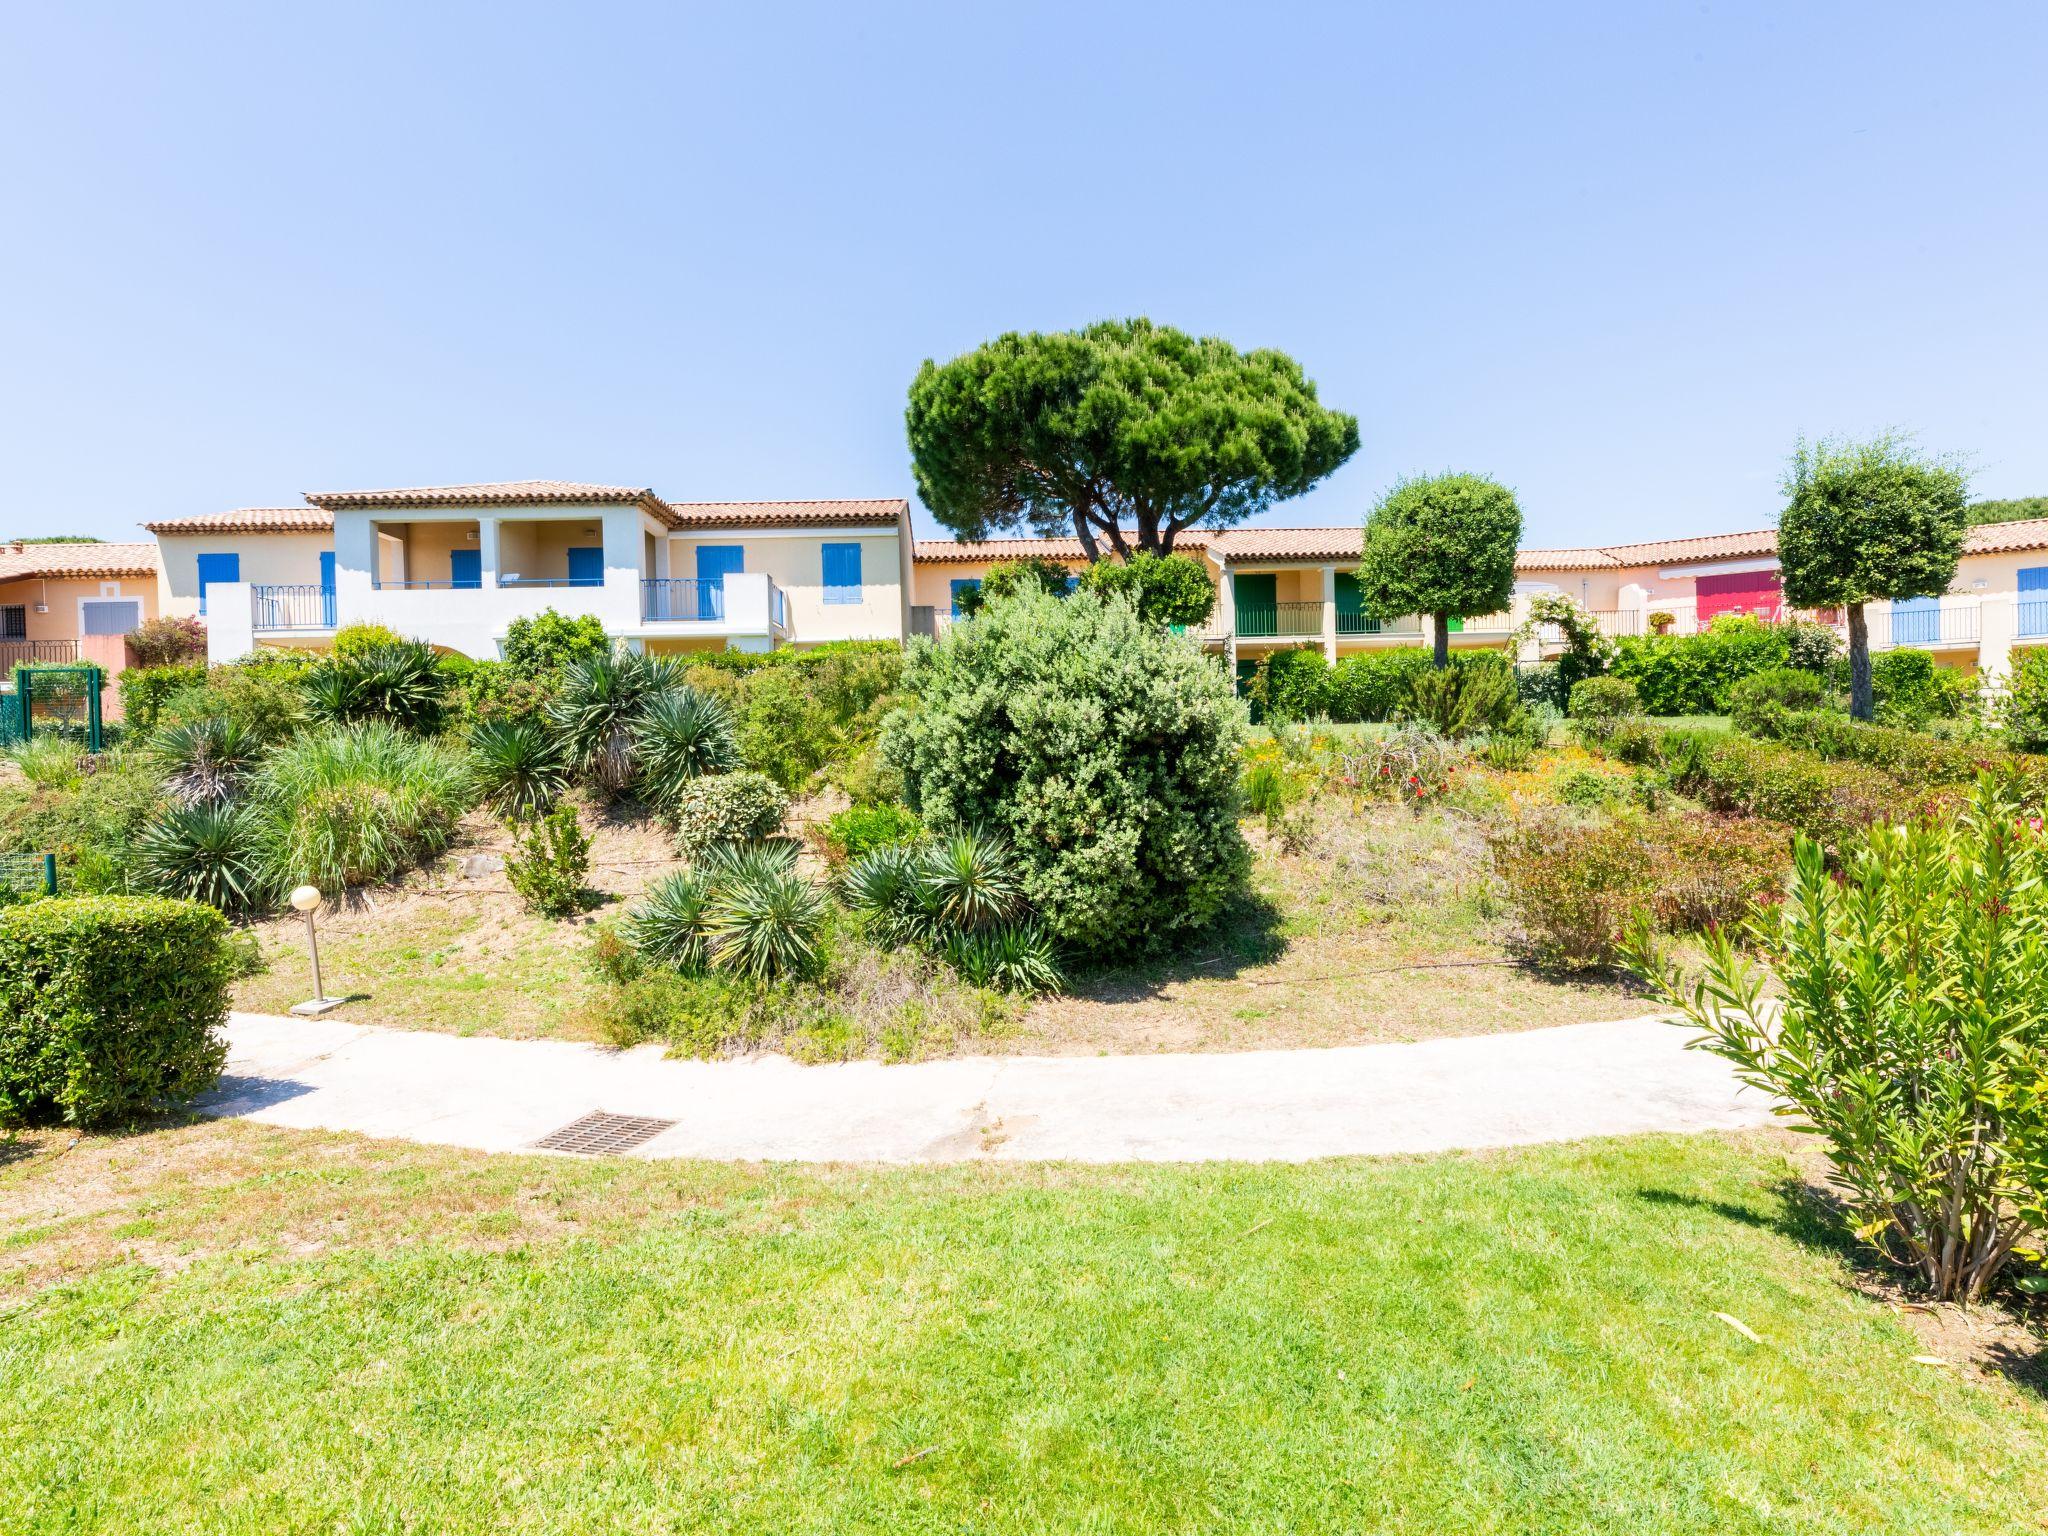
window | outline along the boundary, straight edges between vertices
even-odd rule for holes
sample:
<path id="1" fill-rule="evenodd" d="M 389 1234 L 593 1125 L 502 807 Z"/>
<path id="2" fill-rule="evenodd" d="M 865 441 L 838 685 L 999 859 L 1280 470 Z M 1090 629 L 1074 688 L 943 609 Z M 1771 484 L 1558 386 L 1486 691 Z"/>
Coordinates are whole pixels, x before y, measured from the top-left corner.
<path id="1" fill-rule="evenodd" d="M 2019 637 L 2033 639 L 2048 636 L 2048 567 L 2020 568 L 2017 573 L 2019 600 L 2017 604 L 2015 632 Z"/>
<path id="2" fill-rule="evenodd" d="M 981 585 L 980 579 L 966 578 L 964 579 L 953 579 L 950 583 L 952 617 L 957 618 L 963 616 L 959 598 L 964 590 L 978 590 Z"/>
<path id="3" fill-rule="evenodd" d="M 862 570 L 861 545 L 852 542 L 838 543 L 827 542 L 822 545 L 824 602 L 828 604 L 859 604 L 862 600 Z"/>
<path id="4" fill-rule="evenodd" d="M 135 598 L 84 599 L 80 604 L 81 632 L 88 636 L 127 635 L 138 627 L 142 619 L 140 599 Z"/>
<path id="5" fill-rule="evenodd" d="M 26 606 L 21 604 L 0 606 L 0 640 L 18 640 L 27 638 Z"/>
<path id="6" fill-rule="evenodd" d="M 239 555 L 235 553 L 215 553 L 197 555 L 197 571 L 199 594 L 199 610 L 203 616 L 207 611 L 207 590 L 210 584 L 239 582 Z"/>

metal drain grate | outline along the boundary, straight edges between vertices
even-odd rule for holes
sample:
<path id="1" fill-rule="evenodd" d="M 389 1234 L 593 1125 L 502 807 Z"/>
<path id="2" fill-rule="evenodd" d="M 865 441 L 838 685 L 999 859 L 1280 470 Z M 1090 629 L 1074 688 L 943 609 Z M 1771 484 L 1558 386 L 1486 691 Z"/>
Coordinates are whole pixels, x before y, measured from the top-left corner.
<path id="1" fill-rule="evenodd" d="M 596 1110 L 566 1125 L 533 1143 L 536 1149 L 591 1156 L 622 1154 L 645 1144 L 678 1122 L 671 1120 L 632 1116 Z"/>

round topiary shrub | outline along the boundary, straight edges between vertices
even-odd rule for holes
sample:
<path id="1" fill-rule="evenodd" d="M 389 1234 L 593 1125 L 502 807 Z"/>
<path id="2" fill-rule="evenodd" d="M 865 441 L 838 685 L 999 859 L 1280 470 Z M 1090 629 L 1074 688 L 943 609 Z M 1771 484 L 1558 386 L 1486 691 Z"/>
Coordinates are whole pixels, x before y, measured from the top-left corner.
<path id="1" fill-rule="evenodd" d="M 686 859 L 695 860 L 720 843 L 752 841 L 768 837 L 780 830 L 789 804 L 786 793 L 764 774 L 744 771 L 704 775 L 684 782 L 670 798 L 668 814 L 674 826 L 677 852 Z"/>
<path id="2" fill-rule="evenodd" d="M 914 649 L 904 676 L 915 703 L 889 719 L 882 749 L 903 774 L 907 799 L 936 833 L 979 828 L 1000 834 L 1013 850 L 1025 896 L 1055 936 L 1076 951 L 1099 956 L 1157 949 L 1210 922 L 1244 881 L 1250 858 L 1239 831 L 1238 755 L 1246 716 L 1223 669 L 1195 643 L 1143 622 L 1129 605 L 1081 592 L 1065 600 L 1026 592 L 951 630 L 940 644 Z"/>
<path id="3" fill-rule="evenodd" d="M 0 1125 L 55 1120 L 87 1127 L 121 1123 L 205 1091 L 217 1083 L 227 1055 L 220 1030 L 226 1019 L 232 969 L 225 919 L 208 905 L 172 899 L 97 896 L 40 900 L 0 911 Z"/>
<path id="4" fill-rule="evenodd" d="M 1637 687 L 1628 679 L 1609 676 L 1586 678 L 1572 686 L 1569 693 L 1568 712 L 1574 720 L 1614 720 L 1643 713 Z"/>

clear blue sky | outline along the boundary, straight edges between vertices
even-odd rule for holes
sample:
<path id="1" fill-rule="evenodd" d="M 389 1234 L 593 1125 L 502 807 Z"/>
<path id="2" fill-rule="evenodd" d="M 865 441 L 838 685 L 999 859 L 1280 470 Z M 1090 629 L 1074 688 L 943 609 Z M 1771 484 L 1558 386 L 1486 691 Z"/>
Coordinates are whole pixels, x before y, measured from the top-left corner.
<path id="1" fill-rule="evenodd" d="M 912 494 L 901 408 L 914 369 L 1001 333 L 1131 314 L 1296 354 L 1330 401 L 1360 416 L 1364 449 L 1338 476 L 1273 521 L 1352 523 L 1399 473 L 1458 466 L 1496 474 L 1521 492 L 1531 543 L 1572 543 L 1768 525 L 1793 437 L 1899 425 L 1976 463 L 1978 495 L 2048 494 L 2048 5 L 1658 3 L 1600 5 L 552 6 L 10 5 L 0 17 L 0 530 L 133 536 L 141 518 L 294 501 L 302 491 L 537 476 L 649 484 L 675 499 Z"/>

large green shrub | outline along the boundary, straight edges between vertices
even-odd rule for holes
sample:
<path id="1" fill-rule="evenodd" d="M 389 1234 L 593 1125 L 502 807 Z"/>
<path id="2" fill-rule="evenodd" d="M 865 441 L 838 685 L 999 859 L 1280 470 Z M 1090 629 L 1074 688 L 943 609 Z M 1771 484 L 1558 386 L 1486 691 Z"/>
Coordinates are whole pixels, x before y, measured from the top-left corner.
<path id="1" fill-rule="evenodd" d="M 455 822 L 469 802 L 466 767 L 458 753 L 380 722 L 307 731 L 273 752 L 256 779 L 253 801 L 259 815 L 266 873 L 273 891 L 309 882 L 334 895 L 351 885 L 387 879 L 412 867 L 446 847 Z"/>
<path id="2" fill-rule="evenodd" d="M 1739 680 L 1730 690 L 1729 711 L 1736 728 L 1754 734 L 1777 734 L 1775 723 L 1788 713 L 1799 714 L 1824 709 L 1833 697 L 1824 678 L 1811 671 L 1787 666 L 1758 672 Z"/>
<path id="3" fill-rule="evenodd" d="M 1418 674 L 1409 680 L 1406 695 L 1396 710 L 1396 718 L 1406 723 L 1425 725 L 1442 735 L 1458 740 L 1514 725 L 1521 711 L 1520 696 L 1512 670 L 1501 658 L 1489 654 L 1484 657 L 1461 658 L 1451 666 Z"/>
<path id="4" fill-rule="evenodd" d="M 766 775 L 791 792 L 800 790 L 817 770 L 830 760 L 839 746 L 835 721 L 807 683 L 790 668 L 760 672 L 747 679 L 738 729 L 738 752 L 747 767 Z"/>
<path id="5" fill-rule="evenodd" d="M 1056 936 L 1079 951 L 1102 955 L 1159 948 L 1210 922 L 1244 881 L 1250 857 L 1238 829 L 1237 755 L 1245 717 L 1225 673 L 1195 645 L 1144 623 L 1129 606 L 1081 593 L 1063 601 L 1026 593 L 911 654 L 905 674 L 916 705 L 891 717 L 884 735 L 884 751 L 903 773 L 908 801 L 938 833 L 981 827 L 1005 837 L 1019 862 L 1025 895 Z"/>
<path id="6" fill-rule="evenodd" d="M 1319 647 L 1302 646 L 1275 651 L 1259 661 L 1248 691 L 1253 707 L 1262 720 L 1298 721 L 1331 716 L 1332 671 Z"/>
<path id="7" fill-rule="evenodd" d="M 878 848 L 916 840 L 922 833 L 922 825 L 917 816 L 899 803 L 879 802 L 865 805 L 856 804 L 834 814 L 826 822 L 823 835 L 829 857 L 837 864 L 857 859 Z"/>
<path id="8" fill-rule="evenodd" d="M 1855 761 L 1825 761 L 1811 754 L 1734 734 L 1670 732 L 1664 740 L 1673 786 L 1704 801 L 1712 809 L 1760 817 L 1795 828 L 1839 851 L 1866 826 L 1899 814 L 1916 799 L 1915 789 L 1873 767 Z"/>
<path id="9" fill-rule="evenodd" d="M 207 650 L 207 630 L 198 618 L 164 616 L 143 622 L 126 637 L 127 650 L 136 670 L 181 669 L 204 661 Z"/>
<path id="10" fill-rule="evenodd" d="M 1642 705 L 1638 691 L 1632 681 L 1622 677 L 1598 676 L 1581 680 L 1572 686 L 1568 695 L 1568 714 L 1574 721 L 1605 723 L 1642 714 Z"/>
<path id="11" fill-rule="evenodd" d="M 1974 715 L 1978 706 L 1978 684 L 1974 673 L 1958 668 L 1941 666 L 1931 653 L 1907 648 L 1881 652 L 1871 658 L 1870 669 L 1875 718 L 1882 724 L 1918 729 L 1934 719 L 1956 719 Z M 1850 684 L 1849 665 L 1846 660 L 1831 665 L 1828 676 L 1839 687 L 1846 690 Z"/>
<path id="12" fill-rule="evenodd" d="M 1126 560 L 1107 558 L 1088 565 L 1079 576 L 1079 587 L 1103 597 L 1119 596 L 1134 604 L 1141 619 L 1149 623 L 1194 628 L 1208 621 L 1216 600 L 1215 588 L 1202 561 L 1184 554 L 1159 555 L 1139 549 Z"/>
<path id="13" fill-rule="evenodd" d="M 744 770 L 737 772 L 699 776 L 684 783 L 669 800 L 666 811 L 674 826 L 677 851 L 686 859 L 697 858 L 721 843 L 758 841 L 780 831 L 789 801 L 782 788 L 760 773 Z"/>
<path id="14" fill-rule="evenodd" d="M 319 661 L 308 653 L 257 652 L 253 657 L 207 669 L 204 686 L 177 690 L 163 701 L 159 719 L 166 725 L 213 719 L 233 720 L 256 739 L 265 743 L 282 740 L 301 727 L 308 716 L 301 680 Z"/>
<path id="15" fill-rule="evenodd" d="M 1704 632 L 1689 636 L 1633 636 L 1620 639 L 1612 672 L 1635 683 L 1646 710 L 1653 715 L 1725 714 L 1734 684 L 1744 676 L 1787 665 L 1790 645 L 1782 629 L 1741 615 L 1715 618 Z"/>
<path id="16" fill-rule="evenodd" d="M 600 619 L 590 614 L 567 617 L 550 608 L 537 615 L 516 617 L 509 623 L 502 649 L 504 666 L 511 679 L 529 682 L 552 681 L 570 664 L 600 659 L 610 654 L 613 646 Z"/>
<path id="17" fill-rule="evenodd" d="M 1643 934 L 1629 946 L 1633 963 L 1751 1086 L 1791 1109 L 1826 1141 L 1854 1234 L 1915 1274 L 1936 1300 L 1972 1303 L 1987 1294 L 2017 1247 L 2038 1243 L 2045 1190 L 2029 1150 L 2043 1144 L 2042 1104 L 2035 1090 L 2048 1057 L 2048 853 L 2028 807 L 1987 778 L 1962 814 L 1946 821 L 1877 825 L 1837 879 L 1820 844 L 1800 838 L 1787 900 L 1741 932 L 1709 934 L 1704 976 L 1688 984 Z"/>
<path id="18" fill-rule="evenodd" d="M 207 669 L 202 663 L 130 667 L 121 674 L 118 684 L 124 726 L 134 735 L 144 735 L 154 729 L 165 703 L 181 692 L 203 686 L 207 678 Z"/>
<path id="19" fill-rule="evenodd" d="M 1331 671 L 1328 686 L 1328 715 L 1338 722 L 1380 722 L 1392 718 L 1407 695 L 1413 678 L 1433 667 L 1430 651 L 1418 646 L 1403 646 L 1355 653 L 1341 658 Z"/>
<path id="20" fill-rule="evenodd" d="M 218 1081 L 227 1053 L 220 1031 L 227 1015 L 231 969 L 224 918 L 209 906 L 158 898 L 83 897 L 38 901 L 0 911 L 0 1120 L 10 1124 L 53 1118 L 83 1126 L 117 1124 L 205 1091 Z"/>

